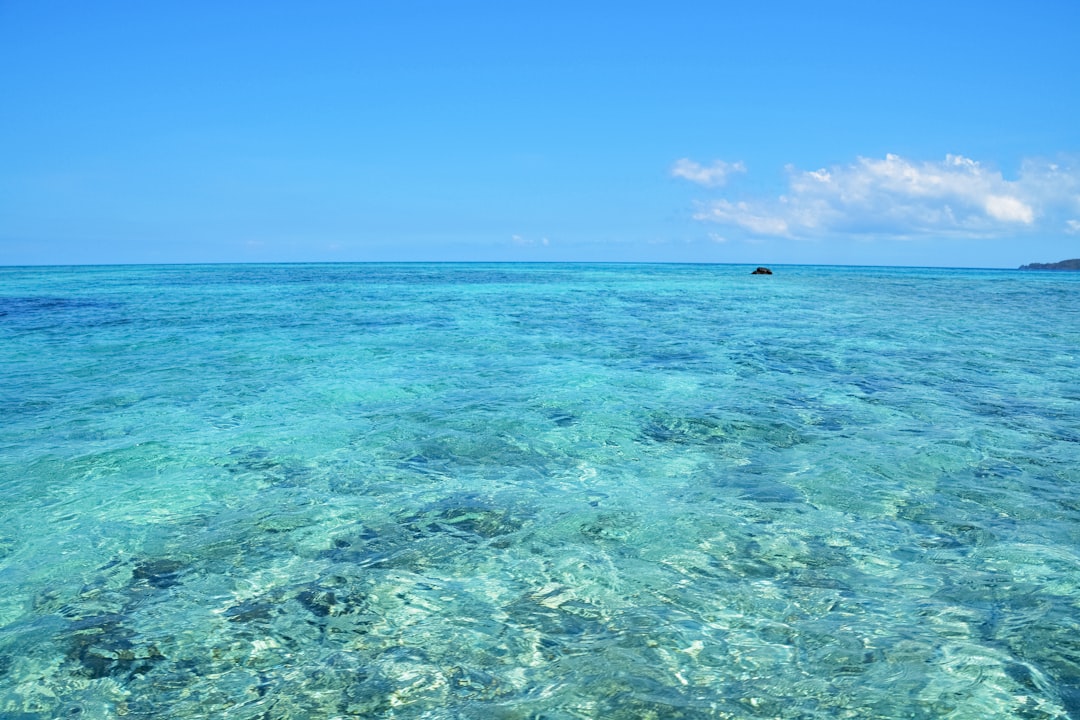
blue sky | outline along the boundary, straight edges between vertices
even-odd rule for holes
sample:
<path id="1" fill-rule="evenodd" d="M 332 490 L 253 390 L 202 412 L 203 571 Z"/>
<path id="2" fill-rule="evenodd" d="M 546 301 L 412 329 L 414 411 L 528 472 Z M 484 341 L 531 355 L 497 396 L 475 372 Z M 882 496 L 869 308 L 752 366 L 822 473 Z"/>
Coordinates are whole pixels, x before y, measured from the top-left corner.
<path id="1" fill-rule="evenodd" d="M 591 2 L 187 2 L 0 0 L 0 264 L 421 260 L 544 260 L 879 264 L 1001 267 L 1080 256 L 1080 5 L 1072 0 L 1033 2 Z"/>

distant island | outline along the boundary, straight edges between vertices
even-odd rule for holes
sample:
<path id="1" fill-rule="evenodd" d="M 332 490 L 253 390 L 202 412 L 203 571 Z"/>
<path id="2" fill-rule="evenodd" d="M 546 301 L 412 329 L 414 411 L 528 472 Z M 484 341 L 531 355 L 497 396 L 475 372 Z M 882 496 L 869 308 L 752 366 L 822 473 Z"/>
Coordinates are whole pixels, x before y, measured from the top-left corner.
<path id="1" fill-rule="evenodd" d="M 1076 259 L 1069 259 L 1054 263 L 1033 263 L 1020 266 L 1019 270 L 1071 270 L 1075 271 L 1080 270 L 1080 258 Z"/>

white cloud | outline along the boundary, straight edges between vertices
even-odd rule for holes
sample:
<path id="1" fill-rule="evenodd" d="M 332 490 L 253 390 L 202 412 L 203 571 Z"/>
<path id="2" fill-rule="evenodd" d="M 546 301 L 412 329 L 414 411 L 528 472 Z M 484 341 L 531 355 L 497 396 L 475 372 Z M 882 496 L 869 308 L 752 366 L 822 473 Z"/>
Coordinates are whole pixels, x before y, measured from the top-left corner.
<path id="1" fill-rule="evenodd" d="M 545 247 L 550 245 L 550 240 L 546 237 L 541 238 L 539 241 L 533 238 L 526 238 L 520 235 L 514 234 L 511 238 L 511 242 L 515 245 L 521 247 L 529 247 L 538 245 L 545 246 Z"/>
<path id="2" fill-rule="evenodd" d="M 1063 216 L 1080 213 L 1080 170 L 1066 165 L 1037 160 L 1025 160 L 1016 180 L 1007 180 L 1000 172 L 964 156 L 947 155 L 943 161 L 914 162 L 890 153 L 883 158 L 859 158 L 854 162 L 806 172 L 787 166 L 788 190 L 776 199 L 747 199 L 735 202 L 724 198 L 701 202 L 694 218 L 740 228 L 758 236 L 815 237 L 828 233 L 883 237 L 907 237 L 930 234 L 987 237 L 1063 227 L 1080 230 Z"/>
<path id="3" fill-rule="evenodd" d="M 742 162 L 728 163 L 718 160 L 709 166 L 704 166 L 687 158 L 677 160 L 671 171 L 672 176 L 682 178 L 698 184 L 712 187 L 723 185 L 731 173 L 741 173 L 747 170 Z"/>
<path id="4" fill-rule="evenodd" d="M 1076 234 L 1080 233 L 1080 220 L 1070 219 L 1066 221 L 1066 232 L 1072 234 Z"/>
<path id="5" fill-rule="evenodd" d="M 1016 197 L 991 195 L 986 198 L 985 206 L 987 214 L 996 219 L 1008 222 L 1021 222 L 1030 225 L 1034 220 L 1034 210 Z"/>
<path id="6" fill-rule="evenodd" d="M 756 234 L 773 235 L 786 235 L 788 231 L 788 222 L 781 217 L 759 214 L 744 202 L 732 203 L 726 200 L 718 200 L 711 203 L 702 211 L 694 215 L 695 219 L 712 221 L 724 224 L 733 224 L 749 230 Z"/>

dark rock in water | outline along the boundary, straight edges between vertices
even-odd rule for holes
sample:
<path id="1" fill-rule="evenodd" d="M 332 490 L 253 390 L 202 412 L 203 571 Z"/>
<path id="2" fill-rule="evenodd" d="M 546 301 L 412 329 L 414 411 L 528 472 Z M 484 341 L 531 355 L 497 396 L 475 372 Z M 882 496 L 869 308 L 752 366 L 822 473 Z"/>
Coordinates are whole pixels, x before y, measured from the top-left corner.
<path id="1" fill-rule="evenodd" d="M 1076 258 L 1053 263 L 1033 263 L 1020 266 L 1020 270 L 1065 270 L 1080 271 L 1080 258 Z"/>
<path id="2" fill-rule="evenodd" d="M 224 614 L 228 622 L 239 623 L 259 623 L 271 621 L 274 616 L 281 613 L 281 609 L 277 604 L 263 600 L 248 600 L 238 605 L 228 608 Z"/>
<path id="3" fill-rule="evenodd" d="M 720 422 L 708 418 L 682 417 L 659 413 L 654 413 L 642 427 L 641 434 L 646 439 L 661 443 L 690 444 L 716 442 L 721 441 L 729 434 L 727 430 Z"/>
<path id="4" fill-rule="evenodd" d="M 580 531 L 584 537 L 597 542 L 610 541 L 622 542 L 634 532 L 639 524 L 639 517 L 635 514 L 628 512 L 606 512 L 599 514 L 591 520 L 581 525 Z"/>
<path id="5" fill-rule="evenodd" d="M 641 434 L 644 439 L 656 442 L 677 444 L 681 445 L 763 443 L 782 448 L 794 447 L 809 440 L 797 428 L 781 422 L 754 421 L 738 418 L 728 420 L 706 416 L 689 416 L 685 417 L 663 413 L 653 413 L 642 427 Z"/>
<path id="6" fill-rule="evenodd" d="M 345 578 L 326 578 L 321 582 L 309 583 L 296 596 L 297 601 L 317 618 L 348 615 L 356 615 L 363 612 L 368 607 L 368 599 L 361 589 L 351 585 Z"/>
<path id="7" fill-rule="evenodd" d="M 312 472 L 310 468 L 295 460 L 273 455 L 267 448 L 257 447 L 242 447 L 233 448 L 229 452 L 229 458 L 222 464 L 228 472 L 238 475 L 250 474 L 258 476 L 264 481 L 275 486 L 290 487 L 305 487 L 311 480 Z"/>
<path id="8" fill-rule="evenodd" d="M 769 275 L 773 274 L 770 268 L 758 266 L 751 274 L 758 275 Z"/>
<path id="9" fill-rule="evenodd" d="M 448 533 L 463 537 L 469 537 L 488 540 L 517 532 L 523 525 L 523 521 L 506 509 L 492 505 L 487 500 L 468 494 L 464 494 L 451 497 L 427 507 L 421 512 L 405 519 L 404 524 L 416 537 L 429 536 L 439 533 Z"/>
<path id="10" fill-rule="evenodd" d="M 378 530 L 371 528 L 361 528 L 333 540 L 330 548 L 319 553 L 320 558 L 327 559 L 336 564 L 352 565 L 364 568 L 401 568 L 413 570 L 419 569 L 425 562 L 428 549 L 422 543 L 422 530 L 409 526 L 395 525 L 381 526 Z"/>
<path id="11" fill-rule="evenodd" d="M 297 600 L 307 609 L 318 617 L 325 617 L 335 612 L 338 601 L 335 591 L 332 589 L 326 589 L 316 587 L 302 591 L 297 596 Z"/>
<path id="12" fill-rule="evenodd" d="M 180 584 L 179 576 L 185 565 L 182 561 L 165 558 L 164 559 L 146 560 L 139 563 L 134 568 L 132 578 L 132 584 L 144 583 L 154 588 L 162 589 L 172 587 Z"/>
<path id="13" fill-rule="evenodd" d="M 740 491 L 740 497 L 746 500 L 762 503 L 777 503 L 800 504 L 805 502 L 805 498 L 798 490 L 780 482 L 775 482 L 762 478 L 758 478 L 751 482 L 733 482 L 730 486 Z"/>
<path id="14" fill-rule="evenodd" d="M 448 508 L 436 516 L 436 522 L 441 525 L 446 526 L 487 539 L 514 532 L 521 527 L 521 522 L 513 518 L 507 512 L 491 508 L 465 506 Z"/>
<path id="15" fill-rule="evenodd" d="M 112 677 L 129 679 L 146 673 L 164 657 L 155 645 L 142 640 L 114 614 L 95 619 L 88 619 L 79 624 L 70 637 L 70 644 L 67 654 L 68 659 L 77 662 L 80 675 L 94 679 Z"/>
<path id="16" fill-rule="evenodd" d="M 559 427 L 568 427 L 577 424 L 578 418 L 571 413 L 563 411 L 553 411 L 549 414 L 549 418 Z"/>

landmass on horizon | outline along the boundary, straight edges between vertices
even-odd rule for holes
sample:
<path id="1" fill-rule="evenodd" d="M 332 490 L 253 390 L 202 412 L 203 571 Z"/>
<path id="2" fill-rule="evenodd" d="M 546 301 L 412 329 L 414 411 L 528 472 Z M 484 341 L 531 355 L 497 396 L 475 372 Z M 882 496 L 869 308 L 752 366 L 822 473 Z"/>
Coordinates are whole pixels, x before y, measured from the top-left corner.
<path id="1" fill-rule="evenodd" d="M 1080 257 L 1073 259 L 1068 259 L 1053 263 L 1032 263 L 1020 266 L 1019 270 L 1063 270 L 1080 271 Z"/>

